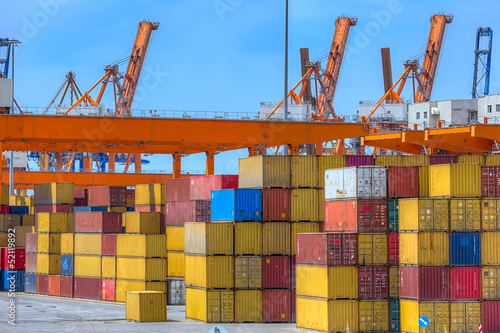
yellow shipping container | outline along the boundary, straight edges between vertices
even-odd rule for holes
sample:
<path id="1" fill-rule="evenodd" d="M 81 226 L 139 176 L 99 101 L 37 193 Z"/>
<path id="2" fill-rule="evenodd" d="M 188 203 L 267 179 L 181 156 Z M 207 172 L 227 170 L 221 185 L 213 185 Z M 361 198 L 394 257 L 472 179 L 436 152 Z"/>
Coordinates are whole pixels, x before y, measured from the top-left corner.
<path id="1" fill-rule="evenodd" d="M 496 266 L 500 265 L 500 252 L 499 248 L 500 242 L 500 232 L 484 232 L 481 236 L 481 249 L 482 265 L 485 266 L 491 265 Z"/>
<path id="2" fill-rule="evenodd" d="M 408 265 L 431 266 L 445 266 L 449 265 L 449 234 L 444 232 L 426 232 L 422 233 L 399 233 L 400 259 L 400 264 Z"/>
<path id="3" fill-rule="evenodd" d="M 147 234 L 160 234 L 161 230 L 161 213 L 157 212 L 127 212 L 122 214 L 123 219 L 125 222 L 126 233 Z"/>
<path id="4" fill-rule="evenodd" d="M 401 331 L 406 332 L 423 332 L 426 330 L 429 332 L 450 332 L 450 304 L 446 301 L 422 301 L 422 302 L 406 300 L 400 300 Z M 420 327 L 418 321 L 421 316 L 425 316 L 429 318 L 430 322 L 429 326 L 425 329 Z"/>
<path id="5" fill-rule="evenodd" d="M 389 332 L 389 300 L 359 300 L 359 331 L 364 332 L 370 331 Z"/>
<path id="6" fill-rule="evenodd" d="M 434 165 L 429 167 L 430 197 L 453 197 L 455 198 L 466 197 L 472 198 L 481 196 L 481 166 L 478 164 L 445 164 L 441 165 Z"/>
<path id="7" fill-rule="evenodd" d="M 102 234 L 90 234 L 76 233 L 74 237 L 74 254 L 79 255 L 102 255 Z M 138 244 L 134 244 L 134 247 L 139 245 Z"/>
<path id="8" fill-rule="evenodd" d="M 449 205 L 450 199 L 416 199 L 398 199 L 399 211 L 399 228 L 400 232 L 409 231 L 446 231 L 450 229 Z"/>
<path id="9" fill-rule="evenodd" d="M 10 230 L 7 230 L 17 226 L 21 226 L 21 216 L 23 215 L 13 214 L 0 214 L 0 232 L 7 232 Z"/>
<path id="10" fill-rule="evenodd" d="M 330 300 L 297 296 L 296 301 L 296 324 L 297 328 L 309 329 L 326 332 L 358 332 L 358 301 L 352 300 Z"/>
<path id="11" fill-rule="evenodd" d="M 61 234 L 41 234 L 39 233 L 37 237 L 37 252 L 39 253 L 43 253 L 60 254 L 61 252 Z"/>
<path id="12" fill-rule="evenodd" d="M 60 254 L 49 254 L 37 253 L 37 274 L 56 275 L 60 274 Z"/>
<path id="13" fill-rule="evenodd" d="M 496 198 L 483 198 L 482 201 L 482 229 L 488 231 L 500 231 L 500 199 Z"/>
<path id="14" fill-rule="evenodd" d="M 319 208 L 318 215 L 318 221 L 321 222 L 325 222 L 325 190 L 323 189 L 319 189 L 318 192 L 318 199 L 319 197 L 318 204 L 318 210 Z"/>
<path id="15" fill-rule="evenodd" d="M 160 258 L 126 258 L 118 257 L 116 261 L 116 273 L 117 279 L 151 281 L 167 281 L 167 260 Z"/>
<path id="16" fill-rule="evenodd" d="M 401 155 L 376 155 L 374 159 L 374 162 L 375 166 L 402 166 L 403 164 L 403 160 Z"/>
<path id="17" fill-rule="evenodd" d="M 402 157 L 401 155 L 402 165 L 405 166 L 420 166 L 418 167 L 425 166 L 429 166 L 430 164 L 430 156 L 426 155 L 403 155 Z"/>
<path id="18" fill-rule="evenodd" d="M 241 223 L 235 223 L 234 238 L 234 255 L 262 255 L 262 227 L 261 223 L 257 222 L 243 222 Z"/>
<path id="19" fill-rule="evenodd" d="M 475 231 L 481 229 L 481 199 L 476 199 L 463 198 L 459 199 L 450 199 L 450 211 L 451 231 Z"/>
<path id="20" fill-rule="evenodd" d="M 167 239 L 166 235 L 158 234 L 117 234 L 117 246 L 116 253 L 118 257 L 136 257 L 147 258 L 152 257 L 163 258 L 167 258 Z"/>
<path id="21" fill-rule="evenodd" d="M 332 299 L 358 299 L 358 268 L 351 266 L 343 266 L 333 267 L 306 265 L 296 265 L 296 291 L 297 295 L 309 297 L 316 297 Z"/>
<path id="22" fill-rule="evenodd" d="M 74 235 L 76 234 L 70 233 L 64 233 L 62 234 L 61 235 L 61 254 L 74 254 Z"/>
<path id="23" fill-rule="evenodd" d="M 65 233 L 69 232 L 68 229 L 68 217 L 67 213 L 38 213 L 38 232 L 43 233 Z"/>
<path id="24" fill-rule="evenodd" d="M 239 256 L 234 258 L 235 266 L 235 289 L 245 289 L 249 288 L 254 289 L 260 289 L 262 286 L 262 257 L 254 256 Z"/>
<path id="25" fill-rule="evenodd" d="M 17 226 L 19 227 L 15 227 L 15 236 L 16 234 L 15 241 L 15 246 L 18 247 L 25 247 L 26 241 L 26 234 L 29 233 L 34 233 L 34 227 L 30 226 Z"/>
<path id="26" fill-rule="evenodd" d="M 21 214 L 22 226 L 35 226 L 35 223 L 34 214 L 23 214 L 22 216 Z"/>
<path id="27" fill-rule="evenodd" d="M 2 191 L 0 201 L 1 201 L 0 204 L 6 206 L 10 205 L 9 204 L 9 185 L 0 185 L 2 186 L 1 189 Z"/>
<path id="28" fill-rule="evenodd" d="M 138 322 L 167 322 L 167 300 L 166 293 L 155 291 L 128 291 L 126 294 L 126 319 Z"/>
<path id="29" fill-rule="evenodd" d="M 283 155 L 285 156 L 256 156 L 245 158 L 241 158 L 239 161 L 239 175 L 238 184 L 239 188 L 289 188 L 291 183 L 290 156 Z"/>
<path id="30" fill-rule="evenodd" d="M 127 212 L 127 208 L 125 207 L 107 207 L 107 212 L 118 212 L 122 213 Z"/>
<path id="31" fill-rule="evenodd" d="M 125 302 L 126 298 L 126 291 L 142 291 L 149 290 L 154 291 L 167 292 L 167 282 L 152 282 L 142 281 L 120 280 L 116 280 L 116 287 L 115 289 L 116 293 L 115 297 L 117 302 Z"/>
<path id="32" fill-rule="evenodd" d="M 116 279 L 116 257 L 112 256 L 103 256 L 101 261 L 102 263 L 101 273 L 102 275 L 102 279 Z"/>
<path id="33" fill-rule="evenodd" d="M 291 189 L 291 221 L 319 221 L 319 194 L 317 189 L 308 189 L 303 188 L 299 189 Z"/>
<path id="34" fill-rule="evenodd" d="M 0 247 L 8 247 L 8 234 L 6 233 L 0 233 Z"/>
<path id="35" fill-rule="evenodd" d="M 291 251 L 293 256 L 296 255 L 296 248 L 297 234 L 300 233 L 315 233 L 319 232 L 319 224 L 315 222 L 295 222 L 291 224 Z"/>
<path id="36" fill-rule="evenodd" d="M 420 167 L 419 168 L 419 197 L 422 198 L 428 198 L 430 194 L 429 173 L 429 167 L 427 166 L 422 166 Z"/>
<path id="37" fill-rule="evenodd" d="M 214 288 L 225 289 L 230 289 L 234 288 L 234 257 L 230 256 L 194 256 L 185 254 L 185 283 L 186 287 L 198 287 L 210 289 Z"/>
<path id="38" fill-rule="evenodd" d="M 208 323 L 227 323 L 234 322 L 234 292 L 230 290 L 210 290 L 190 288 L 186 288 L 186 318 L 200 321 Z"/>
<path id="39" fill-rule="evenodd" d="M 216 254 L 221 255 L 233 255 L 234 251 L 234 225 L 230 222 L 217 222 L 211 223 L 193 222 L 189 222 L 184 224 L 185 238 L 184 243 L 185 253 L 189 254 L 210 255 Z"/>
<path id="40" fill-rule="evenodd" d="M 261 290 L 236 290 L 234 293 L 235 300 L 234 301 L 234 307 L 235 317 L 234 321 L 238 323 L 258 323 L 262 322 L 262 305 L 263 299 Z"/>
<path id="41" fill-rule="evenodd" d="M 135 205 L 165 205 L 165 184 L 143 184 L 135 186 Z"/>
<path id="42" fill-rule="evenodd" d="M 477 332 L 479 324 L 481 324 L 481 303 L 478 301 L 452 301 L 450 305 L 450 311 L 451 317 L 450 328 L 451 332 Z"/>
<path id="43" fill-rule="evenodd" d="M 101 256 L 91 255 L 74 255 L 74 276 L 79 277 L 102 278 L 102 265 Z"/>
<path id="44" fill-rule="evenodd" d="M 346 155 L 322 155 L 318 157 L 319 179 L 319 187 L 324 189 L 325 183 L 325 170 L 338 168 L 342 168 L 346 167 Z"/>
<path id="45" fill-rule="evenodd" d="M 400 281 L 399 266 L 391 266 L 389 269 L 389 297 L 392 298 L 396 299 L 400 297 L 400 290 L 399 285 L 400 287 Z"/>
<path id="46" fill-rule="evenodd" d="M 268 223 L 263 223 L 263 251 L 264 255 L 291 255 L 291 229 L 289 223 L 279 222 L 270 222 Z"/>
<path id="47" fill-rule="evenodd" d="M 45 205 L 74 204 L 74 187 L 73 183 L 46 183 L 44 184 L 34 184 L 34 205 Z"/>
<path id="48" fill-rule="evenodd" d="M 291 188 L 319 188 L 319 173 L 318 160 L 317 156 L 306 156 L 303 155 L 299 156 L 290 156 L 291 166 L 290 170 L 291 172 Z"/>
<path id="49" fill-rule="evenodd" d="M 485 165 L 488 166 L 500 166 L 500 155 L 496 154 L 489 154 L 485 156 Z"/>
<path id="50" fill-rule="evenodd" d="M 458 163 L 461 164 L 474 164 L 481 165 L 481 166 L 485 164 L 485 156 L 483 155 L 459 155 L 458 158 Z"/>
<path id="51" fill-rule="evenodd" d="M 185 274 L 185 263 L 184 252 L 180 251 L 170 251 L 168 252 L 167 253 L 167 268 L 168 266 L 167 275 L 169 277 L 184 278 Z"/>
<path id="52" fill-rule="evenodd" d="M 67 213 L 68 221 L 68 233 L 75 233 L 75 213 Z"/>
<path id="53" fill-rule="evenodd" d="M 184 251 L 184 226 L 167 226 L 166 228 L 167 242 L 167 250 L 170 251 Z"/>
<path id="54" fill-rule="evenodd" d="M 375 233 L 371 234 L 361 233 L 358 236 L 358 263 L 361 265 L 384 265 L 388 264 L 388 247 L 387 234 Z"/>
<path id="55" fill-rule="evenodd" d="M 500 266 L 491 266 L 487 267 L 482 267 L 482 293 L 483 299 L 491 300 L 496 299 L 500 299 Z"/>

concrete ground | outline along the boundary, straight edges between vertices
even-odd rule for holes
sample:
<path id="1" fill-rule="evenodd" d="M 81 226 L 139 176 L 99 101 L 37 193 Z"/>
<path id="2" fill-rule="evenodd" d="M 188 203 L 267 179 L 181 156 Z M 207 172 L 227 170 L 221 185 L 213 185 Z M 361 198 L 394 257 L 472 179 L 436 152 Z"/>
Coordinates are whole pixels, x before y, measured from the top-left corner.
<path id="1" fill-rule="evenodd" d="M 168 322 L 163 323 L 142 323 L 126 322 L 125 317 L 125 305 L 121 303 L 111 303 L 70 299 L 20 293 L 16 293 L 15 297 L 16 303 L 16 315 L 15 326 L 8 324 L 8 308 L 10 300 L 7 292 L 0 292 L 0 332 L 30 332 L 49 332 L 53 333 L 62 332 L 149 332 L 167 332 L 171 333 L 200 332 L 208 332 L 217 324 L 207 324 L 185 319 L 185 306 L 168 306 L 167 311 Z M 295 324 L 248 324 L 221 324 L 230 333 L 244 333 L 257 332 L 261 333 L 272 332 L 302 332 L 295 328 Z"/>

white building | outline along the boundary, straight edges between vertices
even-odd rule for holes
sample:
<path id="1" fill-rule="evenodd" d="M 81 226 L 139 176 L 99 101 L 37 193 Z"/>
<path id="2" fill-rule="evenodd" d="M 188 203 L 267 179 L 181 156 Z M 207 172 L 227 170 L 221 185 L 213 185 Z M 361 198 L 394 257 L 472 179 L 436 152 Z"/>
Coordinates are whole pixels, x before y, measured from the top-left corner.
<path id="1" fill-rule="evenodd" d="M 408 105 L 408 125 L 411 130 L 416 123 L 417 129 L 421 130 L 427 128 L 434 128 L 438 127 L 438 122 L 441 122 L 441 127 L 460 126 L 468 125 L 478 122 L 478 99 L 461 99 L 459 100 L 454 100 L 434 101 L 412 104 Z"/>
<path id="2" fill-rule="evenodd" d="M 370 118 L 370 119 L 375 120 L 397 122 L 408 122 L 408 104 L 404 103 L 392 103 L 386 104 L 381 104 Z M 361 117 L 367 117 L 376 105 L 370 102 L 365 102 L 361 101 L 359 104 L 358 115 Z"/>
<path id="3" fill-rule="evenodd" d="M 484 119 L 486 116 L 488 123 L 496 124 L 500 124 L 500 94 L 491 95 L 483 96 L 478 98 L 478 105 L 479 121 L 484 124 Z"/>

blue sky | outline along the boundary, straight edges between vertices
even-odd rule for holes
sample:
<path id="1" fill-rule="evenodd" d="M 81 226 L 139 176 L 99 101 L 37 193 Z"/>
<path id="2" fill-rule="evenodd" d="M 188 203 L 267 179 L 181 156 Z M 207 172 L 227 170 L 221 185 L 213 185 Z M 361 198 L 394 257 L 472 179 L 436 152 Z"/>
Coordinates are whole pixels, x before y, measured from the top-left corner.
<path id="1" fill-rule="evenodd" d="M 17 38 L 25 42 L 16 49 L 16 99 L 24 106 L 47 106 L 69 70 L 75 71 L 80 89 L 87 90 L 104 74 L 103 66 L 129 54 L 136 33 L 137 22 L 144 19 L 160 21 L 160 28 L 154 34 L 133 108 L 146 109 L 257 112 L 261 101 L 279 101 L 283 94 L 284 0 L 105 0 L 26 0 L 3 2 L 0 36 Z M 380 47 L 390 46 L 394 81 L 403 72 L 403 62 L 425 46 L 429 29 L 429 15 L 437 12 L 452 13 L 455 21 L 448 26 L 432 99 L 470 98 L 474 57 L 473 50 L 477 26 L 491 26 L 495 31 L 500 11 L 500 2 L 489 1 L 484 7 L 462 0 L 421 1 L 373 0 L 290 0 L 289 85 L 293 86 L 300 78 L 299 48 L 309 46 L 312 59 L 328 50 L 334 30 L 334 17 L 342 15 L 357 16 L 359 25 L 352 28 L 334 104 L 337 114 L 346 115 L 355 114 L 359 100 L 378 100 L 383 93 Z M 237 172 L 237 158 L 247 156 L 245 151 L 220 154 L 216 158 L 216 173 Z M 500 93 L 498 44 L 494 36 L 490 93 Z M 204 171 L 204 156 L 183 157 L 183 170 Z M 155 156 L 149 168 L 171 170 L 171 157 Z M 112 107 L 112 94 L 105 97 L 106 106 Z M 403 94 L 409 100 L 410 90 Z"/>

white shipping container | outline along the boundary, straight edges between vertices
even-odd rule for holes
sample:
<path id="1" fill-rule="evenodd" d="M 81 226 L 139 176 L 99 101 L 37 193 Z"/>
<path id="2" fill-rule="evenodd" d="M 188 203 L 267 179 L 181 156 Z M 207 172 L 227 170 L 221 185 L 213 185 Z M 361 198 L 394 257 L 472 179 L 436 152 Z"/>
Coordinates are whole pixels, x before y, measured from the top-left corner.
<path id="1" fill-rule="evenodd" d="M 361 198 L 362 199 L 383 199 L 387 197 L 387 172 L 385 167 L 375 166 L 361 166 L 357 167 L 352 167 L 337 169 L 330 169 L 325 171 L 325 201 Z"/>

